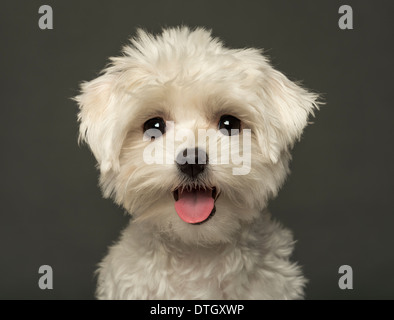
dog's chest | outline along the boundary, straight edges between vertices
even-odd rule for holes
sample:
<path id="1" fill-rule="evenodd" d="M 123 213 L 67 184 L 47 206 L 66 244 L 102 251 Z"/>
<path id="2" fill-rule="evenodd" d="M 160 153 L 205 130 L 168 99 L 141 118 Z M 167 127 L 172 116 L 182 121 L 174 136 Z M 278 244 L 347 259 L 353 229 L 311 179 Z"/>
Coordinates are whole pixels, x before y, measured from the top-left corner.
<path id="1" fill-rule="evenodd" d="M 154 253 L 149 257 L 151 266 L 147 271 L 146 264 L 141 265 L 141 270 L 145 278 L 150 279 L 157 284 L 149 288 L 151 296 L 160 299 L 228 299 L 231 295 L 235 294 L 234 287 L 238 291 L 243 290 L 244 284 L 249 283 L 249 277 L 254 264 L 239 248 L 230 248 L 219 247 L 215 248 L 188 248 L 190 250 Z"/>
<path id="2" fill-rule="evenodd" d="M 187 246 L 175 243 L 162 242 L 156 239 L 139 237 L 138 232 L 126 232 L 121 240 L 110 249 L 109 253 L 102 262 L 99 271 L 97 295 L 98 299 L 293 299 L 302 297 L 304 281 L 299 267 L 289 261 L 288 257 L 291 253 L 293 240 L 290 233 L 276 225 L 269 233 L 262 237 L 253 236 L 248 232 L 248 240 L 231 244 L 207 247 Z"/>

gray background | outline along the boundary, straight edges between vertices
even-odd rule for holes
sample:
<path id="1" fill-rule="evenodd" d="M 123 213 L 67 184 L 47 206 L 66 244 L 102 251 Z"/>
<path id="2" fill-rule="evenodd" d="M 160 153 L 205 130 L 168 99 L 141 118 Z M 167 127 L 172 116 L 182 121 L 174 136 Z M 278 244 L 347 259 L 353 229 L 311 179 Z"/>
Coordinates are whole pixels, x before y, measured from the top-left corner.
<path id="1" fill-rule="evenodd" d="M 102 199 L 98 188 L 95 161 L 88 149 L 77 145 L 76 105 L 70 98 L 76 94 L 79 81 L 93 79 L 105 65 L 109 56 L 117 55 L 138 26 L 157 33 L 163 26 L 186 25 L 208 27 L 228 45 L 234 47 L 252 46 L 265 48 L 275 67 L 294 80 L 302 80 L 305 86 L 323 94 L 327 102 L 295 148 L 292 174 L 276 200 L 270 203 L 274 216 L 293 231 L 298 240 L 293 258 L 300 262 L 309 281 L 306 291 L 308 299 L 394 299 L 393 160 L 393 72 L 394 6 L 392 1 L 168 1 L 6 1 L 0 4 L 0 80 L 1 96 L 0 134 L 1 144 L 0 171 L 1 182 L 0 263 L 0 299 L 94 299 L 95 278 L 93 274 L 96 266 L 129 219 L 109 200 Z M 354 30 L 343 31 L 338 28 L 338 8 L 343 4 L 351 4 L 354 12 Z M 341 291 L 338 287 L 338 267 L 345 264 L 352 266 L 354 274 L 354 290 Z M 52 265 L 54 272 L 54 290 L 38 289 L 38 267 L 44 264 Z M 38 29 L 38 8 L 45 3 L 51 5 L 54 12 L 54 30 Z"/>

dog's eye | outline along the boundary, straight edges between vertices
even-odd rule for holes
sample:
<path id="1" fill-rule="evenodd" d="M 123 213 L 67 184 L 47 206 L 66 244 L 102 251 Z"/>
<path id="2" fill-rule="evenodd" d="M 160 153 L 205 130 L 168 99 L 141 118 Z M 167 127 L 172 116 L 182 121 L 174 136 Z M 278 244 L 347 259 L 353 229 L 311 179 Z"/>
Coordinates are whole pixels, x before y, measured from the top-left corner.
<path id="1" fill-rule="evenodd" d="M 144 134 L 152 140 L 159 137 L 165 133 L 166 127 L 165 122 L 162 118 L 158 117 L 145 121 L 143 128 Z"/>
<path id="2" fill-rule="evenodd" d="M 239 134 L 239 132 L 241 128 L 241 121 L 237 118 L 233 116 L 229 115 L 223 115 L 220 119 L 218 124 L 218 128 L 223 134 L 228 136 L 235 135 Z"/>

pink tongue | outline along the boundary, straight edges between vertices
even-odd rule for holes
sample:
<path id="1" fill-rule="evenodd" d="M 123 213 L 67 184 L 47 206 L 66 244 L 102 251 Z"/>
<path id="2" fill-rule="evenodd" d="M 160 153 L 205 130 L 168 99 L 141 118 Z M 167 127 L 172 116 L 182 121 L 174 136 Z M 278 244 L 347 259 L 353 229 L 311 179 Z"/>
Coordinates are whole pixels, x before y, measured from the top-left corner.
<path id="1" fill-rule="evenodd" d="M 212 190 L 194 190 L 190 191 L 184 190 L 183 191 L 179 190 L 178 197 L 178 201 L 175 202 L 175 209 L 180 218 L 184 221 L 188 223 L 198 223 L 203 221 L 207 219 L 211 213 L 214 207 L 214 200 L 212 197 Z"/>

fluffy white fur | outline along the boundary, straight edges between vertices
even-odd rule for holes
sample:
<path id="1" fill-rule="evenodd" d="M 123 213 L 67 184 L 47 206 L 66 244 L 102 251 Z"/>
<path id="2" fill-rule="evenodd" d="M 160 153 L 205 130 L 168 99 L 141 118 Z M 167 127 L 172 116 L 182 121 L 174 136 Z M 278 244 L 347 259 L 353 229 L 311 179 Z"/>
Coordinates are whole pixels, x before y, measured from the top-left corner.
<path id="1" fill-rule="evenodd" d="M 276 195 L 289 172 L 290 150 L 306 125 L 308 117 L 317 106 L 317 96 L 289 80 L 281 73 L 273 69 L 259 49 L 228 49 L 208 31 L 201 28 L 193 30 L 182 27 L 163 30 L 162 34 L 154 36 L 141 30 L 124 49 L 122 56 L 111 58 L 111 63 L 99 77 L 81 85 L 81 94 L 75 99 L 79 102 L 80 139 L 88 143 L 97 160 L 100 171 L 100 183 L 105 197 L 111 197 L 131 214 L 131 221 L 118 242 L 110 248 L 98 271 L 97 298 L 102 299 L 297 299 L 303 297 L 304 278 L 299 267 L 289 260 L 294 244 L 291 232 L 272 220 L 266 208 L 268 200 Z M 230 114 L 240 119 L 243 127 L 252 130 L 251 172 L 246 175 L 232 175 L 232 165 L 209 164 L 205 173 L 197 180 L 199 185 L 216 186 L 221 192 L 216 204 L 216 214 L 202 225 L 191 225 L 181 220 L 175 211 L 172 191 L 179 185 L 188 183 L 173 164 L 146 164 L 141 156 L 146 145 L 159 141 L 143 141 L 143 125 L 146 120 L 159 116 L 175 123 L 174 131 L 186 128 L 191 130 L 217 128 L 219 117 L 225 114 Z"/>

